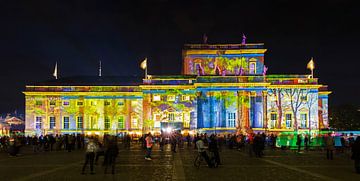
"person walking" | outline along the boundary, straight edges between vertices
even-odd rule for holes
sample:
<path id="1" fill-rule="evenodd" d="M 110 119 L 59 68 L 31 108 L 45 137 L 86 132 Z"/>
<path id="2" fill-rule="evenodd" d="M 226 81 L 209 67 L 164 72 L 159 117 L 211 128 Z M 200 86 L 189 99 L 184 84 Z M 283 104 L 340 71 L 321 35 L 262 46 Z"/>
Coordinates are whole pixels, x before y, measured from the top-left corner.
<path id="1" fill-rule="evenodd" d="M 206 139 L 204 135 L 201 135 L 201 139 L 200 139 L 196 142 L 196 146 L 198 150 L 198 152 L 205 160 L 208 166 L 208 167 L 212 168 L 213 166 L 210 161 L 209 157 L 206 152 L 206 148 L 204 142 L 205 138 Z"/>
<path id="2" fill-rule="evenodd" d="M 153 143 L 153 139 L 151 133 L 149 132 L 145 139 L 146 145 L 146 152 L 145 159 L 148 160 L 152 160 L 151 158 L 151 154 Z"/>
<path id="3" fill-rule="evenodd" d="M 216 137 L 216 135 L 212 135 L 210 136 L 209 151 L 212 152 L 214 155 L 215 160 L 217 164 L 217 165 L 221 165 L 219 152 L 218 145 L 218 141 Z"/>
<path id="4" fill-rule="evenodd" d="M 328 133 L 328 137 L 327 135 L 325 146 L 326 144 L 327 158 L 329 160 L 333 160 L 333 156 L 334 144 L 334 139 L 331 135 L 331 133 Z"/>
<path id="5" fill-rule="evenodd" d="M 95 143 L 94 142 L 93 138 L 91 138 L 90 137 L 89 142 L 86 148 L 85 161 L 85 162 L 82 169 L 82 174 L 85 174 L 85 170 L 87 165 L 90 164 L 90 168 L 91 174 L 95 174 L 94 171 L 94 163 L 95 153 L 97 149 L 97 147 Z"/>
<path id="6" fill-rule="evenodd" d="M 352 146 L 351 151 L 352 149 L 352 154 L 351 159 L 355 160 L 354 161 L 354 165 L 356 173 L 360 174 L 360 136 L 357 136 L 356 140 L 355 141 Z"/>
<path id="7" fill-rule="evenodd" d="M 301 137 L 301 136 L 299 133 L 297 136 L 297 140 L 296 144 L 298 147 L 298 153 L 300 153 L 302 140 Z"/>
<path id="8" fill-rule="evenodd" d="M 112 170 L 111 174 L 115 174 L 116 157 L 118 156 L 119 151 L 117 143 L 117 141 L 116 137 L 112 136 L 111 138 L 110 136 L 108 141 L 109 141 L 107 145 L 106 155 L 107 159 L 105 166 L 104 174 L 108 174 L 107 173 L 108 166 L 111 166 Z"/>
<path id="9" fill-rule="evenodd" d="M 308 151 L 309 139 L 307 134 L 306 134 L 304 139 L 304 143 L 305 151 Z"/>

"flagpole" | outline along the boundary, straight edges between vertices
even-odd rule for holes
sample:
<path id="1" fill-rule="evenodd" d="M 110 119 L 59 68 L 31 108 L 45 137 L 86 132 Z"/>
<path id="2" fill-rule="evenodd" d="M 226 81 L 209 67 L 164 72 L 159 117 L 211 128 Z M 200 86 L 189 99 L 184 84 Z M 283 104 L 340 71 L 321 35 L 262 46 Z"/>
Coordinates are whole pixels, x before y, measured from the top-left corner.
<path id="1" fill-rule="evenodd" d="M 145 73 L 145 79 L 147 79 L 147 66 L 146 64 Z M 147 62 L 146 61 L 146 63 L 147 63 Z"/>
<path id="2" fill-rule="evenodd" d="M 313 73 L 313 69 L 311 69 L 311 78 L 314 78 Z"/>

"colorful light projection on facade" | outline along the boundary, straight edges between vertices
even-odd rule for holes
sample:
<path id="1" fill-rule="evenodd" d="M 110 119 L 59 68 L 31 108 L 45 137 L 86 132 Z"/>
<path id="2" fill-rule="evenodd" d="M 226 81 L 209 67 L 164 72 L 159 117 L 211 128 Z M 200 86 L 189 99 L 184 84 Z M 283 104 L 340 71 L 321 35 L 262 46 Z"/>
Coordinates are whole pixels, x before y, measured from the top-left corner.
<path id="1" fill-rule="evenodd" d="M 202 132 L 245 132 L 250 129 L 257 131 L 281 132 L 288 131 L 316 131 L 328 127 L 327 108 L 329 92 L 325 85 L 318 84 L 318 79 L 308 75 L 267 75 L 264 63 L 264 55 L 266 51 L 261 44 L 231 44 L 227 45 L 185 45 L 183 52 L 183 75 L 165 76 L 150 75 L 140 83 L 128 87 L 119 82 L 113 85 L 102 86 L 96 84 L 83 82 L 83 86 L 71 86 L 59 79 L 55 81 L 53 86 L 41 85 L 27 86 L 25 91 L 26 107 L 26 133 L 31 134 L 61 133 L 114 134 L 125 132 L 135 132 L 139 133 L 150 131 L 160 132 L 169 129 L 177 129 Z"/>

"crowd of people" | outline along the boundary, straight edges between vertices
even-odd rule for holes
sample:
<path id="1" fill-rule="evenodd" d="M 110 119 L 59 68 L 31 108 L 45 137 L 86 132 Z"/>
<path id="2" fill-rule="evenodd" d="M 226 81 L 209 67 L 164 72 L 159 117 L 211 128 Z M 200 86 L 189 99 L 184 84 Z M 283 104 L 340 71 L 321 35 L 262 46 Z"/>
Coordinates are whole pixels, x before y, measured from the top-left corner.
<path id="1" fill-rule="evenodd" d="M 111 173 L 114 175 L 116 159 L 119 151 L 118 144 L 120 141 L 125 149 L 130 149 L 132 144 L 137 143 L 141 144 L 145 152 L 145 160 L 152 161 L 152 148 L 158 143 L 160 151 L 164 151 L 165 145 L 169 144 L 173 153 L 175 153 L 186 146 L 191 149 L 195 149 L 204 159 L 209 167 L 214 167 L 222 164 L 220 157 L 221 150 L 225 148 L 232 149 L 248 153 L 250 157 L 254 156 L 260 158 L 264 155 L 264 149 L 266 148 L 275 150 L 276 148 L 287 149 L 291 147 L 282 147 L 280 143 L 281 139 L 275 134 L 256 133 L 240 134 L 211 134 L 209 137 L 208 133 L 191 135 L 189 134 L 184 135 L 179 131 L 174 131 L 170 133 L 161 132 L 161 134 L 153 135 L 150 133 L 146 134 L 135 140 L 132 135 L 126 134 L 120 137 L 108 135 L 102 137 L 96 136 L 87 136 L 80 134 L 26 136 L 17 135 L 5 136 L 0 137 L 0 151 L 4 151 L 8 152 L 10 156 L 17 156 L 21 147 L 25 145 L 31 146 L 34 153 L 53 151 L 65 151 L 70 152 L 74 150 L 85 150 L 85 161 L 82 170 L 82 174 L 85 174 L 86 168 L 89 164 L 91 174 L 94 174 L 94 165 L 99 164 L 99 157 L 104 157 L 102 164 L 104 167 L 104 173 L 107 173 L 108 167 L 111 167 Z M 360 136 L 356 137 L 353 135 L 334 135 L 329 133 L 325 135 L 321 135 L 322 142 L 321 146 L 326 152 L 326 158 L 332 160 L 334 151 L 341 153 L 351 151 L 357 173 L 360 173 Z M 308 151 L 314 140 L 310 135 L 302 134 L 292 135 L 296 142 L 296 148 L 291 148 L 299 152 L 301 150 Z"/>

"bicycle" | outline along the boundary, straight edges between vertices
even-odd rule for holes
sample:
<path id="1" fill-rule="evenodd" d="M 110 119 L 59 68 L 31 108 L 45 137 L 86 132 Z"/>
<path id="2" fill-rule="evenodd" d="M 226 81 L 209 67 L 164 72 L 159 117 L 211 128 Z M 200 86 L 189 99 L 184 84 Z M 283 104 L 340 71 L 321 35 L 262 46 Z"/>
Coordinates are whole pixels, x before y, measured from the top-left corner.
<path id="1" fill-rule="evenodd" d="M 200 152 L 199 151 L 194 161 L 194 166 L 198 169 L 199 169 L 201 164 L 204 160 L 204 159 Z M 209 159 L 211 164 L 213 168 L 217 168 L 218 167 L 218 163 L 217 163 L 215 158 L 213 152 L 209 152 Z"/>
<path id="2" fill-rule="evenodd" d="M 205 161 L 204 160 L 204 159 L 199 151 L 194 161 L 194 165 L 198 170 L 200 168 L 201 162 Z"/>

